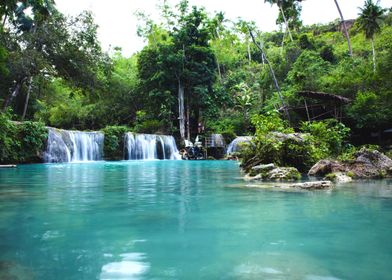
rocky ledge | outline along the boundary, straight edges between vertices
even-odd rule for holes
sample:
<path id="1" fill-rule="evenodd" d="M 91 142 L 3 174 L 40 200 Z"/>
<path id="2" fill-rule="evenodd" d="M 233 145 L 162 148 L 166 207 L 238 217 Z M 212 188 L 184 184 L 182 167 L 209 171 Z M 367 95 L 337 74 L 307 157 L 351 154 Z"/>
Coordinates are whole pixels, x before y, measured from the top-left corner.
<path id="1" fill-rule="evenodd" d="M 306 182 L 295 183 L 281 182 L 252 182 L 251 184 L 247 185 L 247 187 L 252 188 L 269 189 L 273 189 L 287 191 L 301 191 L 306 190 L 304 191 L 321 190 L 329 190 L 333 188 L 334 186 L 332 182 L 330 181 L 310 181 Z"/>
<path id="2" fill-rule="evenodd" d="M 344 175 L 343 179 L 348 180 L 346 176 L 356 179 L 368 179 L 379 178 L 392 177 L 392 159 L 376 150 L 371 150 L 363 148 L 355 154 L 355 159 L 351 161 L 345 161 L 345 162 L 333 160 L 321 160 L 312 167 L 308 173 L 309 176 L 313 176 L 322 177 L 326 176 L 333 179 L 333 177 L 340 178 Z"/>
<path id="3" fill-rule="evenodd" d="M 284 184 L 276 185 L 276 187 L 282 188 L 286 188 L 293 189 L 291 188 L 297 189 L 310 190 L 329 189 L 333 187 L 333 185 L 331 181 L 310 181 L 308 182 L 297 183 L 287 184 L 288 183 Z"/>

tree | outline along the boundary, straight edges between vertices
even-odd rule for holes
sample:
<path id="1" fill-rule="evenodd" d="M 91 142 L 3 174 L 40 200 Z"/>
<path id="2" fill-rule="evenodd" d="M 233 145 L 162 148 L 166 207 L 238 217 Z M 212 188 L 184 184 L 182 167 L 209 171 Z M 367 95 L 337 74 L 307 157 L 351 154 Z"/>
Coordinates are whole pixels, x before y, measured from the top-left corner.
<path id="1" fill-rule="evenodd" d="M 290 39 L 293 43 L 293 39 L 291 31 L 292 28 L 298 28 L 301 24 L 301 22 L 299 18 L 300 16 L 301 11 L 301 7 L 298 3 L 303 1 L 301 0 L 264 0 L 265 3 L 270 3 L 271 5 L 275 4 L 278 6 L 279 10 L 279 15 L 277 20 L 277 24 L 285 23 L 286 29 L 289 34 Z"/>
<path id="2" fill-rule="evenodd" d="M 374 42 L 374 35 L 380 32 L 380 24 L 382 20 L 382 17 L 385 11 L 379 5 L 379 0 L 375 3 L 371 0 L 366 0 L 363 8 L 359 8 L 361 12 L 360 12 L 358 20 L 359 25 L 361 30 L 363 30 L 367 39 L 371 41 L 373 61 L 373 69 L 376 73 L 376 56 Z"/>
<path id="3" fill-rule="evenodd" d="M 347 40 L 348 45 L 349 55 L 352 56 L 352 50 L 350 37 L 348 32 L 346 24 L 342 13 L 339 5 L 337 0 L 334 0 L 335 3 L 339 13 L 341 19 L 341 23 L 343 27 L 344 32 Z"/>

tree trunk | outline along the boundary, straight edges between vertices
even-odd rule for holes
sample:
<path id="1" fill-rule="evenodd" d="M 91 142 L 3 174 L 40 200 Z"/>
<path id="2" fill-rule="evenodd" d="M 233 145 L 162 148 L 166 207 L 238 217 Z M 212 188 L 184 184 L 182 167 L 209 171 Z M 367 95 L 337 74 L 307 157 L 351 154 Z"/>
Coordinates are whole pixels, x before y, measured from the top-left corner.
<path id="1" fill-rule="evenodd" d="M 3 22 L 2 25 L 4 29 L 5 25 L 7 18 L 7 11 L 6 9 L 4 16 Z"/>
<path id="2" fill-rule="evenodd" d="M 250 43 L 247 39 L 247 48 L 248 54 L 249 66 L 251 64 L 252 56 L 251 58 Z"/>
<path id="3" fill-rule="evenodd" d="M 187 140 L 190 141 L 190 111 L 190 104 L 189 91 L 187 94 L 186 111 L 186 122 L 187 136 Z"/>
<path id="4" fill-rule="evenodd" d="M 184 140 L 185 138 L 185 125 L 184 106 L 184 87 L 182 84 L 180 79 L 178 79 L 178 97 L 179 111 L 179 115 L 178 120 L 179 118 L 179 123 L 181 139 Z"/>
<path id="5" fill-rule="evenodd" d="M 25 101 L 23 113 L 22 118 L 22 122 L 25 118 L 26 114 L 29 100 L 32 87 L 32 79 L 33 81 L 32 75 L 29 79 L 29 83 Z"/>
<path id="6" fill-rule="evenodd" d="M 288 31 L 291 42 L 293 42 L 293 38 L 290 30 L 289 25 L 284 13 L 282 6 L 278 3 L 279 8 L 282 14 L 282 16 L 284 20 L 286 27 L 287 31 Z"/>
<path id="7" fill-rule="evenodd" d="M 372 53 L 373 63 L 373 70 L 375 74 L 376 71 L 376 55 L 374 43 L 374 38 L 371 38 Z"/>
<path id="8" fill-rule="evenodd" d="M 343 15 L 341 11 L 338 3 L 337 0 L 334 0 L 335 3 L 339 13 L 343 27 L 345 35 L 347 40 L 350 57 L 351 56 L 353 55 L 352 50 L 351 43 L 349 35 L 345 21 Z"/>
<path id="9" fill-rule="evenodd" d="M 222 76 L 221 72 L 220 65 L 218 58 L 215 56 L 217 67 L 218 72 L 219 80 L 222 81 Z"/>
<path id="10" fill-rule="evenodd" d="M 253 41 L 253 42 L 260 51 L 262 55 L 262 56 L 269 67 L 271 75 L 273 79 L 275 87 L 282 104 L 282 106 L 288 121 L 290 124 L 290 116 L 288 110 L 288 109 L 285 104 L 276 76 L 271 64 L 270 63 L 264 52 L 263 48 L 257 43 L 255 38 L 251 30 L 249 29 L 250 34 Z"/>
<path id="11" fill-rule="evenodd" d="M 23 78 L 23 79 L 16 83 L 15 87 L 11 94 L 6 98 L 3 105 L 3 111 L 2 109 L 3 113 L 11 103 L 15 97 L 19 94 L 21 88 L 26 79 L 27 78 Z"/>

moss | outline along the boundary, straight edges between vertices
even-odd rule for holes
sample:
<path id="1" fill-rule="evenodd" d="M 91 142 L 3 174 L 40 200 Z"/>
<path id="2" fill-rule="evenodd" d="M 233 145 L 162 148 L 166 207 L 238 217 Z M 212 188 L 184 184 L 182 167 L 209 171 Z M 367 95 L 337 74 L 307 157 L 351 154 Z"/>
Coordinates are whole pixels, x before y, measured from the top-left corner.
<path id="1" fill-rule="evenodd" d="M 332 181 L 334 181 L 336 178 L 337 177 L 335 173 L 330 173 L 326 175 L 325 178 L 326 179 Z"/>
<path id="2" fill-rule="evenodd" d="M 355 175 L 352 171 L 348 171 L 346 175 L 352 178 L 356 177 L 355 176 Z"/>

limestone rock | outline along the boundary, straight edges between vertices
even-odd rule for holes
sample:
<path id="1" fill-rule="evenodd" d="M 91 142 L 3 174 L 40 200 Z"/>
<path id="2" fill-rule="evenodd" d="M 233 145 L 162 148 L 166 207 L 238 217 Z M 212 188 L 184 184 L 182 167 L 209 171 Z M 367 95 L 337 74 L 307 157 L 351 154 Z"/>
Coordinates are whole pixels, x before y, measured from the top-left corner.
<path id="1" fill-rule="evenodd" d="M 330 173 L 337 173 L 342 172 L 346 174 L 351 173 L 353 178 L 369 178 L 392 177 L 392 159 L 383 154 L 376 150 L 371 150 L 363 148 L 355 154 L 356 158 L 350 162 L 343 162 L 327 160 L 322 160 L 317 163 L 312 167 L 308 173 L 308 175 L 313 176 L 324 176 Z"/>
<path id="2" fill-rule="evenodd" d="M 338 172 L 342 172 L 346 171 L 346 167 L 341 163 L 337 161 L 329 160 L 321 160 L 318 162 L 309 170 L 308 175 L 311 176 L 320 176 L 318 177 L 324 176 L 328 174 Z"/>
<path id="3" fill-rule="evenodd" d="M 352 182 L 353 179 L 345 173 L 341 172 L 337 172 L 335 173 L 331 173 L 326 176 L 325 179 L 328 179 L 336 183 L 345 183 Z"/>
<path id="4" fill-rule="evenodd" d="M 272 163 L 268 164 L 263 164 L 257 165 L 253 167 L 252 166 L 252 170 L 257 171 L 269 171 L 275 168 L 275 165 Z"/>
<path id="5" fill-rule="evenodd" d="M 266 177 L 270 180 L 296 180 L 300 179 L 301 175 L 297 169 L 293 167 L 278 167 L 269 171 Z"/>

